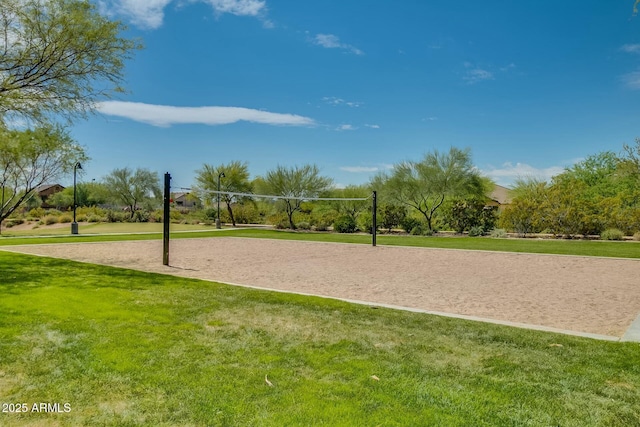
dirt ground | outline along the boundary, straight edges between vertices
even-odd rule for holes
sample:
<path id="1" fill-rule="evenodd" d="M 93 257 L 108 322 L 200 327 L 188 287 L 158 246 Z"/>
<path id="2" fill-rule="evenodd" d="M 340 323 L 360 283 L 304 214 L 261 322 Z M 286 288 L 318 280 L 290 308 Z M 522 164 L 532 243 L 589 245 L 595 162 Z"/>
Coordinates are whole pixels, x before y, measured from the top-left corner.
<path id="1" fill-rule="evenodd" d="M 162 266 L 162 241 L 151 241 L 15 246 L 2 249 L 180 276 L 348 299 L 556 328 L 580 332 L 620 337 L 640 312 L 640 260 L 631 260 L 583 257 L 381 246 L 238 238 L 207 238 L 171 240 L 170 266 Z"/>

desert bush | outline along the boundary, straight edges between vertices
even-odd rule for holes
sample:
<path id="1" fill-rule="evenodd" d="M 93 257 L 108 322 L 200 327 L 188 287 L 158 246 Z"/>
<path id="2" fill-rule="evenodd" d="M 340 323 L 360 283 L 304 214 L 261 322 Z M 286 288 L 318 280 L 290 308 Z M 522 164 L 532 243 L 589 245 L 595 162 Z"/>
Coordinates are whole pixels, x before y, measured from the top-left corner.
<path id="1" fill-rule="evenodd" d="M 357 226 L 360 231 L 372 234 L 373 220 L 371 210 L 367 210 L 362 212 L 358 215 L 357 222 Z"/>
<path id="2" fill-rule="evenodd" d="M 20 218 L 11 218 L 13 219 L 9 219 L 4 222 L 4 227 L 7 228 L 11 228 L 17 225 L 23 224 L 24 222 L 24 220 Z"/>
<path id="3" fill-rule="evenodd" d="M 125 220 L 127 216 L 125 213 L 113 210 L 107 210 L 105 217 L 106 221 L 111 223 L 120 222 L 124 221 Z"/>
<path id="4" fill-rule="evenodd" d="M 640 241 L 640 232 L 637 232 L 633 234 L 633 240 L 636 241 Z"/>
<path id="5" fill-rule="evenodd" d="M 381 227 L 386 229 L 391 233 L 392 228 L 400 225 L 402 221 L 406 218 L 407 214 L 407 210 L 405 206 L 391 205 L 384 205 L 380 211 L 379 216 L 380 220 L 379 221 Z"/>
<path id="6" fill-rule="evenodd" d="M 354 233 L 357 229 L 357 225 L 355 220 L 349 215 L 340 215 L 334 222 L 333 227 L 335 232 L 342 233 Z"/>
<path id="7" fill-rule="evenodd" d="M 260 213 L 255 205 L 251 203 L 245 203 L 233 206 L 233 212 L 236 223 L 241 224 L 253 224 L 260 223 L 262 219 L 260 216 Z"/>
<path id="8" fill-rule="evenodd" d="M 602 240 L 623 240 L 624 234 L 621 230 L 617 229 L 608 229 L 604 231 L 603 231 L 600 236 Z"/>
<path id="9" fill-rule="evenodd" d="M 130 219 L 130 222 L 134 222 L 138 223 L 149 222 L 149 221 L 151 214 L 150 212 L 141 210 L 138 210 L 134 212 L 133 218 Z"/>
<path id="10" fill-rule="evenodd" d="M 298 229 L 303 230 L 310 230 L 311 228 L 310 222 L 302 221 L 296 224 L 296 225 Z"/>
<path id="11" fill-rule="evenodd" d="M 417 225 L 416 225 L 411 229 L 409 233 L 410 235 L 419 236 L 432 236 L 434 232 L 428 228 L 428 226 L 425 222 L 418 221 Z"/>
<path id="12" fill-rule="evenodd" d="M 337 212 L 334 210 L 323 210 L 319 209 L 312 213 L 310 223 L 314 226 L 315 230 L 320 231 L 327 231 L 328 229 L 334 222 L 338 216 Z"/>
<path id="13" fill-rule="evenodd" d="M 37 208 L 32 209 L 28 212 L 28 216 L 32 218 L 36 218 L 39 219 L 43 218 L 46 214 L 46 212 L 43 208 L 39 207 Z"/>
<path id="14" fill-rule="evenodd" d="M 103 218 L 98 215 L 94 214 L 90 215 L 89 215 L 87 219 L 88 222 L 93 223 L 101 222 Z"/>
<path id="15" fill-rule="evenodd" d="M 421 226 L 421 221 L 415 218 L 410 216 L 406 216 L 400 223 L 400 227 L 408 233 L 412 232 L 415 227 Z"/>
<path id="16" fill-rule="evenodd" d="M 495 229 L 491 230 L 490 235 L 493 238 L 504 238 L 508 237 L 507 234 L 506 230 L 498 228 L 493 228 Z"/>
<path id="17" fill-rule="evenodd" d="M 471 237 L 476 237 L 481 236 L 484 234 L 484 230 L 482 226 L 474 226 L 470 228 L 468 234 Z"/>
<path id="18" fill-rule="evenodd" d="M 77 221 L 80 222 L 86 222 L 88 219 L 88 215 L 84 214 L 78 214 L 77 217 Z"/>
<path id="19" fill-rule="evenodd" d="M 51 225 L 57 223 L 58 223 L 58 216 L 54 215 L 46 215 L 43 219 L 42 217 L 42 222 L 46 225 Z"/>
<path id="20" fill-rule="evenodd" d="M 284 213 L 280 212 L 269 216 L 267 218 L 267 223 L 272 225 L 277 229 L 285 229 L 289 228 L 289 223 L 287 215 Z"/>
<path id="21" fill-rule="evenodd" d="M 61 223 L 70 223 L 74 220 L 73 219 L 72 215 L 68 214 L 63 214 L 58 217 L 58 222 Z"/>

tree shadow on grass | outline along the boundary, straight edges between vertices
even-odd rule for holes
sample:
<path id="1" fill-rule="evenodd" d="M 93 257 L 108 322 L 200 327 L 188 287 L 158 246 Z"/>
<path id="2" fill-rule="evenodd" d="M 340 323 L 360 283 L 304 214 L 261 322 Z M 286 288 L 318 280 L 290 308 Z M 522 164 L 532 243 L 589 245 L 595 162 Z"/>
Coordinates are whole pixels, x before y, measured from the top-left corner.
<path id="1" fill-rule="evenodd" d="M 36 256 L 5 252 L 0 251 L 0 293 L 19 293 L 30 289 L 47 286 L 83 288 L 98 288 L 142 289 L 152 285 L 163 285 L 169 283 L 169 278 L 160 274 L 146 273 L 126 269 L 96 265 L 54 258 Z M 143 287 L 137 284 L 144 283 Z"/>

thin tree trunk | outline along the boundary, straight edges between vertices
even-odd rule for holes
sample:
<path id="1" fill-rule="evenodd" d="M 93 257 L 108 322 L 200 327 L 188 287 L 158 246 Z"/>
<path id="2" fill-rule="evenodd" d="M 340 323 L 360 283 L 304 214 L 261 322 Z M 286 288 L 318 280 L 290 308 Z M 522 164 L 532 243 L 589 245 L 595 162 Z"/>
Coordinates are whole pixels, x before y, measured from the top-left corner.
<path id="1" fill-rule="evenodd" d="M 236 223 L 231 206 L 231 205 L 228 201 L 227 204 L 227 208 L 233 227 L 237 226 L 236 225 Z"/>

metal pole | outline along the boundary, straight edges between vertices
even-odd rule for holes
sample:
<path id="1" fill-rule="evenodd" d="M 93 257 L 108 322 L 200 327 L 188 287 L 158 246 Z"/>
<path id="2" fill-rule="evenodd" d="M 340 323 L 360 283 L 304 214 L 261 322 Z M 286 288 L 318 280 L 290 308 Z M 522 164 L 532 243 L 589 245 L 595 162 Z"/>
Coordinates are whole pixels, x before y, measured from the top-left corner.
<path id="1" fill-rule="evenodd" d="M 171 177 L 169 173 L 165 173 L 164 178 L 164 205 L 163 228 L 163 265 L 169 265 L 169 242 L 170 220 L 170 183 Z"/>
<path id="2" fill-rule="evenodd" d="M 372 200 L 372 246 L 376 247 L 377 241 L 376 243 L 377 223 L 377 191 L 373 191 Z"/>
<path id="3" fill-rule="evenodd" d="M 74 166 L 74 181 L 73 186 L 74 190 L 73 205 L 73 221 L 71 225 L 71 234 L 78 234 L 78 225 L 76 219 L 77 197 L 77 188 L 76 183 L 77 169 L 82 169 L 81 163 L 77 162 Z"/>
<path id="4" fill-rule="evenodd" d="M 218 175 L 217 188 L 218 193 L 217 194 L 217 210 L 216 227 L 217 229 L 221 229 L 220 212 L 220 184 L 221 178 L 225 176 L 224 172 L 220 172 Z"/>

